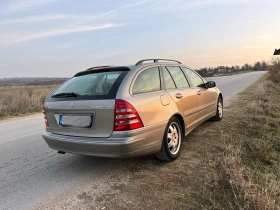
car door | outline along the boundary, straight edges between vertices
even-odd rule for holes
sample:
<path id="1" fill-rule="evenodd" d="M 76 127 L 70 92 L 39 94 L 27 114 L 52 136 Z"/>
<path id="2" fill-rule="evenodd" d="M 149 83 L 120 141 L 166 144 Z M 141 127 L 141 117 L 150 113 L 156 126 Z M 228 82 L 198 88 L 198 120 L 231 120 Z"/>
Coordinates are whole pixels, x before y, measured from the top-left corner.
<path id="1" fill-rule="evenodd" d="M 189 80 L 193 89 L 195 90 L 199 98 L 199 118 L 200 120 L 205 118 L 212 114 L 216 111 L 217 95 L 216 91 L 212 89 L 208 89 L 206 88 L 204 79 L 201 78 L 196 72 L 184 67 L 183 69 Z"/>
<path id="2" fill-rule="evenodd" d="M 168 93 L 171 97 L 176 103 L 180 109 L 184 114 L 184 119 L 186 127 L 185 129 L 189 128 L 190 127 L 195 124 L 198 120 L 198 111 L 199 105 L 198 96 L 196 90 L 192 89 L 185 76 L 179 66 L 162 66 L 163 79 L 165 88 Z"/>

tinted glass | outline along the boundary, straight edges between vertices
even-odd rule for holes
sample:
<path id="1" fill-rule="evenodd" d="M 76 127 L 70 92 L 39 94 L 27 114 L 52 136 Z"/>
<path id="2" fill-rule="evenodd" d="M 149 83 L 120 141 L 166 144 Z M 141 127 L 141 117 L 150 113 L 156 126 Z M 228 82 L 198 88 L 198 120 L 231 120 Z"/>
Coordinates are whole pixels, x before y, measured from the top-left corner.
<path id="1" fill-rule="evenodd" d="M 122 72 L 104 72 L 100 73 L 97 73 L 76 77 L 71 78 L 70 80 L 66 82 L 53 93 L 54 96 L 54 94 L 65 93 L 69 93 L 73 92 L 81 96 L 100 95 L 108 95 L 113 85 L 121 73 Z"/>
<path id="2" fill-rule="evenodd" d="M 167 67 L 167 68 L 176 84 L 177 88 L 184 88 L 189 87 L 189 85 L 187 81 L 185 76 L 179 67 Z"/>
<path id="3" fill-rule="evenodd" d="M 132 92 L 134 93 L 132 94 L 136 94 L 149 92 L 156 91 L 160 90 L 160 81 L 159 72 L 158 68 L 150 68 L 152 69 L 148 69 L 140 73 L 140 74 L 137 78 L 134 84 Z"/>
<path id="4" fill-rule="evenodd" d="M 191 70 L 187 68 L 183 68 L 183 69 L 190 80 L 190 81 L 194 87 L 202 87 L 204 85 L 204 81 L 202 80 L 200 76 L 199 76 L 194 72 Z"/>
<path id="5" fill-rule="evenodd" d="M 172 89 L 176 88 L 175 84 L 170 74 L 165 67 L 164 69 L 163 67 L 163 74 L 165 86 L 165 89 Z"/>

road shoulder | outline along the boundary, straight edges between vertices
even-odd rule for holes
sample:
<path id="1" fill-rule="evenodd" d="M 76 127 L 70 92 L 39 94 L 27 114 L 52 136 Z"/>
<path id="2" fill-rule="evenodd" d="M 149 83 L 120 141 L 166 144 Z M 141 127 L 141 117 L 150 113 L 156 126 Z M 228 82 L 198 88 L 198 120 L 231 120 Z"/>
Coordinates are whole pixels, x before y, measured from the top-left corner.
<path id="1" fill-rule="evenodd" d="M 0 120 L 0 125 L 2 124 L 6 124 L 12 122 L 23 120 L 28 119 L 34 117 L 42 116 L 43 117 L 42 113 L 34 113 L 30 114 L 22 116 L 9 117 L 4 119 Z"/>

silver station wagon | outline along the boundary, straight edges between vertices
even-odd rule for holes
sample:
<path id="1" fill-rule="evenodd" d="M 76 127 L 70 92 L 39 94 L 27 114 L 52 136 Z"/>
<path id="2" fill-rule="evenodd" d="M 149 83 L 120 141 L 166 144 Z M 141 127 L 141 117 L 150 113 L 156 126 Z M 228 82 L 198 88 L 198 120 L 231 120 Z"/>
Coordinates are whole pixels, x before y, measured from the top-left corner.
<path id="1" fill-rule="evenodd" d="M 124 66 L 104 66 L 94 67 L 78 73 L 51 93 L 46 100 L 43 107 L 45 117 L 46 131 L 42 135 L 50 148 L 57 150 L 60 154 L 72 153 L 95 156 L 123 158 L 153 154 L 160 160 L 171 161 L 179 157 L 181 149 L 182 140 L 186 135 L 200 124 L 209 119 L 220 121 L 223 116 L 223 96 L 213 81 L 207 82 L 195 72 L 178 61 L 163 59 L 147 59 L 139 61 L 136 65 Z"/>

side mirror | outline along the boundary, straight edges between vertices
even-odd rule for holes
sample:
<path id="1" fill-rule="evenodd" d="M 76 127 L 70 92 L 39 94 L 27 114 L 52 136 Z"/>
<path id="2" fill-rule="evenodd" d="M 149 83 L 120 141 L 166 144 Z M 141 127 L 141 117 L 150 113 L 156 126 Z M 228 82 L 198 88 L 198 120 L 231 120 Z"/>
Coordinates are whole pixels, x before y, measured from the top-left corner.
<path id="1" fill-rule="evenodd" d="M 210 81 L 205 84 L 205 85 L 208 90 L 208 88 L 212 88 L 216 87 L 216 83 L 214 81 Z"/>

